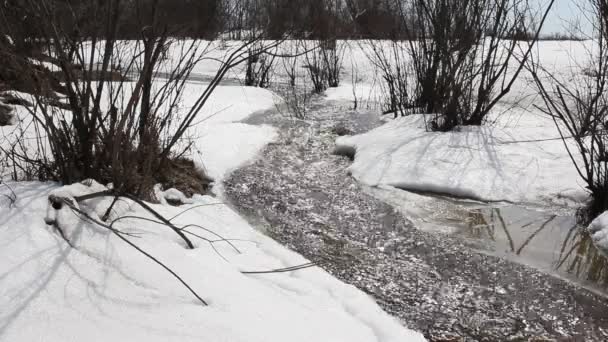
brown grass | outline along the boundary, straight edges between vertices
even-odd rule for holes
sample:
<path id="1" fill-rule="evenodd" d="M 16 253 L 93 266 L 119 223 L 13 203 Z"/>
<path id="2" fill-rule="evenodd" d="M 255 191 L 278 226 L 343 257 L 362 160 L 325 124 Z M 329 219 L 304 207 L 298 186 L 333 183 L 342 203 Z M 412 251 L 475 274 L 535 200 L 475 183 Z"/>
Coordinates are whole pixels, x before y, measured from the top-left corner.
<path id="1" fill-rule="evenodd" d="M 209 192 L 212 186 L 213 180 L 201 170 L 196 167 L 193 161 L 185 158 L 179 158 L 168 161 L 161 170 L 156 180 L 162 185 L 163 189 L 175 188 L 183 193 L 187 196 L 190 197 L 196 194 L 204 194 Z"/>
<path id="2" fill-rule="evenodd" d="M 13 116 L 12 111 L 13 113 L 13 108 L 1 102 L 0 103 L 0 126 L 6 126 L 10 124 L 11 124 Z"/>

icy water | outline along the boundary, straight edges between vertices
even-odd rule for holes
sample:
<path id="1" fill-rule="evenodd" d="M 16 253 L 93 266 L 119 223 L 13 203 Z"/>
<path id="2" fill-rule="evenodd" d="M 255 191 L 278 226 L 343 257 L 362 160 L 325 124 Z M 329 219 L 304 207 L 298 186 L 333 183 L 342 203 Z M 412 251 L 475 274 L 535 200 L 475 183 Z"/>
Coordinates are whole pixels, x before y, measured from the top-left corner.
<path id="1" fill-rule="evenodd" d="M 595 248 L 586 232 L 578 223 L 575 210 L 556 208 L 537 208 L 512 205 L 498 205 L 452 199 L 429 195 L 415 194 L 395 189 L 371 189 L 373 194 L 397 207 L 420 229 L 428 231 L 438 231 L 462 239 L 473 248 L 509 260 L 534 267 L 540 270 L 577 283 L 604 295 L 608 295 L 608 262 Z"/>
<path id="2" fill-rule="evenodd" d="M 541 209 L 533 209 L 510 205 L 511 206 L 468 208 L 457 214 L 462 215 L 461 225 L 457 225 L 456 234 L 477 243 L 481 249 L 491 251 L 496 255 L 511 258 L 515 260 L 581 283 L 604 293 L 608 293 L 606 286 L 608 282 L 606 259 L 598 253 L 584 229 L 577 223 L 577 219 L 574 213 L 561 210 Z"/>

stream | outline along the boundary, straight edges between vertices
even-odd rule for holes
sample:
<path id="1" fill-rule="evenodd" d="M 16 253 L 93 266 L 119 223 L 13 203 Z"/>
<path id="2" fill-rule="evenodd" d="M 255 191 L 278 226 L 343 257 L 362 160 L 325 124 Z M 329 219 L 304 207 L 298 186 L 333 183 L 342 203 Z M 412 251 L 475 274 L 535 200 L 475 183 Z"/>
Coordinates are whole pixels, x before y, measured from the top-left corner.
<path id="1" fill-rule="evenodd" d="M 338 134 L 355 134 L 365 132 L 382 124 L 375 111 L 353 110 L 345 103 L 331 103 L 321 98 L 314 101 L 306 120 L 297 120 L 274 110 L 254 116 L 244 123 L 273 125 L 280 133 L 278 140 L 265 148 L 258 160 L 234 172 L 224 183 L 226 199 L 255 226 L 274 239 L 310 259 L 322 262 L 320 266 L 339 279 L 358 288 L 372 296 L 382 308 L 402 321 L 404 325 L 420 331 L 431 341 L 502 341 L 557 340 L 604 341 L 608 339 L 608 300 L 600 291 L 571 280 L 588 278 L 582 269 L 588 258 L 578 252 L 590 246 L 572 228 L 575 224 L 573 213 L 460 201 L 391 189 L 371 188 L 361 185 L 348 174 L 350 159 L 332 154 Z M 571 262 L 579 263 L 580 277 L 571 276 Z M 568 252 L 567 260 L 556 267 Z"/>

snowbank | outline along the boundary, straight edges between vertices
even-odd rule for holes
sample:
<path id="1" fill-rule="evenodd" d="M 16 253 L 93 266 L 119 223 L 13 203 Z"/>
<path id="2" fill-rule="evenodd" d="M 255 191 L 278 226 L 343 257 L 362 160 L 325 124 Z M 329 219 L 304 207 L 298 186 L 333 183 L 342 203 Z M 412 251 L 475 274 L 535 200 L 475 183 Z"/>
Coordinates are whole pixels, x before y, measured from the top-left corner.
<path id="1" fill-rule="evenodd" d="M 256 126 L 238 123 L 205 126 L 198 130 L 198 136 L 195 142 L 195 153 L 189 156 L 199 165 L 202 165 L 209 175 L 217 181 L 223 178 L 232 171 L 242 166 L 251 160 L 269 143 L 275 140 L 277 136 L 276 129 L 270 126 L 265 125 L 261 126 Z"/>
<path id="2" fill-rule="evenodd" d="M 195 122 L 203 125 L 238 122 L 243 120 L 255 113 L 275 108 L 275 99 L 276 95 L 272 92 L 262 88 L 238 86 L 218 86 L 214 91 Z M 184 109 L 189 110 L 208 85 L 206 84 L 189 83 L 184 93 Z"/>
<path id="3" fill-rule="evenodd" d="M 210 243 L 190 236 L 195 242 L 195 250 L 185 250 L 178 236 L 165 226 L 136 219 L 125 219 L 113 227 L 131 235 L 129 239 L 173 269 L 210 304 L 204 307 L 180 284 L 164 270 L 103 228 L 81 220 L 66 206 L 56 212 L 51 208 L 47 214 L 47 195 L 54 191 L 57 195 L 70 196 L 86 193 L 86 187 L 79 185 L 58 189 L 56 185 L 37 183 L 11 183 L 18 200 L 12 204 L 3 196 L 0 207 L 0 341 L 225 341 L 236 342 L 383 341 L 424 341 L 421 335 L 405 329 L 360 291 L 337 280 L 318 268 L 311 268 L 289 273 L 246 275 L 240 271 L 261 271 L 307 263 L 305 259 L 257 232 L 229 208 L 210 197 L 195 197 L 192 205 L 180 208 L 152 205 L 154 209 L 178 225 L 199 224 L 230 240 L 235 248 L 203 229 L 192 227 L 186 230 L 216 242 Z M 75 248 L 71 248 L 53 228 L 44 224 L 45 215 L 49 222 L 56 221 Z M 123 214 L 152 218 L 150 214 L 131 203 Z M 104 200 L 80 207 L 92 214 L 103 212 Z M 0 195 L 11 195 L 7 187 L 1 186 Z"/>
<path id="4" fill-rule="evenodd" d="M 597 249 L 605 256 L 608 257 L 608 212 L 605 212 L 593 221 L 588 228 L 588 231 L 591 235 L 592 240 Z"/>
<path id="5" fill-rule="evenodd" d="M 389 186 L 414 191 L 430 192 L 486 201 L 507 201 L 517 203 L 542 203 L 563 205 L 586 200 L 587 195 L 555 127 L 553 121 L 528 113 L 513 114 L 502 118 L 496 124 L 479 127 L 463 127 L 460 131 L 441 133 L 426 131 L 424 116 L 416 115 L 395 120 L 366 134 L 352 137 L 342 137 L 337 140 L 337 151 L 356 151 L 356 158 L 350 169 L 354 177 L 370 186 Z"/>
<path id="6" fill-rule="evenodd" d="M 275 140 L 277 136 L 276 129 L 267 125 L 250 125 L 239 122 L 254 114 L 270 110 L 275 108 L 275 94 L 265 89 L 251 87 L 229 86 L 218 86 L 191 129 L 189 129 L 187 142 L 193 142 L 193 148 L 189 157 L 193 160 L 218 182 L 230 172 L 254 158 L 265 145 Z M 190 109 L 206 85 L 198 85 L 192 84 L 186 91 L 184 98 L 184 106 L 186 110 Z"/>
<path id="7" fill-rule="evenodd" d="M 276 138 L 276 130 L 270 126 L 256 126 L 239 123 L 254 114 L 275 108 L 275 94 L 265 89 L 236 86 L 218 86 L 213 93 L 181 141 L 180 148 L 193 147 L 189 156 L 213 178 L 218 182 L 228 173 L 255 157 L 262 148 Z M 0 126 L 0 146 L 8 150 L 21 138 L 25 152 L 18 147 L 18 152 L 33 155 L 51 150 L 46 146 L 42 152 L 36 140 L 39 133 L 32 123 L 32 117 L 28 110 L 21 106 L 15 106 L 15 119 L 10 126 Z M 178 106 L 176 117 L 182 116 L 189 111 L 206 88 L 207 84 L 187 81 L 184 91 L 183 97 Z M 3 165 L 5 161 L 0 160 L 0 179 L 12 171 L 11 165 Z M 19 97 L 30 99 L 31 95 L 13 92 Z M 156 81 L 155 86 L 163 86 L 163 81 Z M 110 107 L 105 102 L 104 107 Z M 179 120 L 174 120 L 176 126 Z"/>

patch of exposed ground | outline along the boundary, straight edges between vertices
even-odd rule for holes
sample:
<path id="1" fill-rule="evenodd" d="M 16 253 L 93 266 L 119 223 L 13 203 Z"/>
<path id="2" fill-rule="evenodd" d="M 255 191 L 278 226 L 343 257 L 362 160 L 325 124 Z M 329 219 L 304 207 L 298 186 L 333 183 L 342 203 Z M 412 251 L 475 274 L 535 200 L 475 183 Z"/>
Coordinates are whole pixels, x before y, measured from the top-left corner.
<path id="1" fill-rule="evenodd" d="M 421 331 L 430 341 L 527 341 L 531 340 L 604 341 L 608 339 L 608 300 L 564 281 L 527 267 L 474 251 L 461 241 L 438 233 L 423 232 L 415 228 L 390 206 L 367 194 L 364 188 L 348 175 L 349 159 L 332 154 L 337 133 L 366 131 L 380 124 L 378 118 L 372 114 L 355 113 L 346 108 L 318 102 L 307 121 L 297 121 L 272 112 L 252 118 L 249 123 L 273 124 L 282 131 L 279 140 L 265 149 L 258 161 L 234 173 L 225 183 L 226 195 L 233 205 L 273 238 L 312 260 L 324 260 L 323 268 L 344 282 L 354 285 L 372 296 L 386 311 L 402 320 L 406 326 Z"/>

